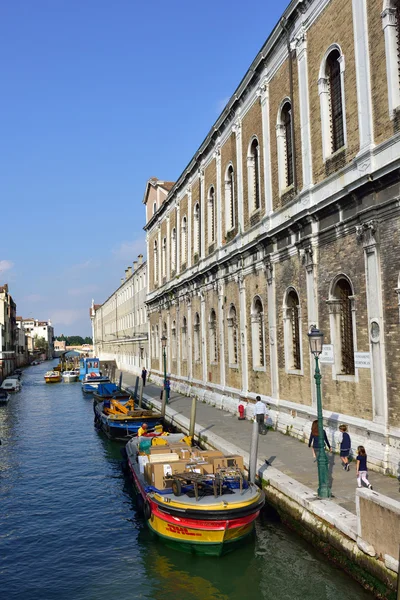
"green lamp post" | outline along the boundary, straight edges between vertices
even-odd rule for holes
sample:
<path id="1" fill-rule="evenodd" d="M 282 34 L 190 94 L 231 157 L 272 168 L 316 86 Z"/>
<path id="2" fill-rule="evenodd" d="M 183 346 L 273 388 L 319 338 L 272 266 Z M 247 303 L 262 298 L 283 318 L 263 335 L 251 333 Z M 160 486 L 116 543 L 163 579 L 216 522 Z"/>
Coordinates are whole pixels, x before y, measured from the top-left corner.
<path id="1" fill-rule="evenodd" d="M 319 484 L 318 491 L 319 498 L 327 498 L 331 497 L 331 490 L 329 484 L 329 473 L 328 458 L 325 449 L 321 392 L 321 373 L 319 367 L 319 357 L 322 352 L 324 334 L 317 327 L 312 326 L 308 334 L 311 353 L 315 356 L 315 372 L 314 376 L 316 384 L 317 404 L 318 428 L 318 456 L 317 460 L 318 468 L 318 480 Z"/>
<path id="2" fill-rule="evenodd" d="M 161 337 L 162 348 L 163 350 L 164 371 L 164 389 L 166 395 L 167 393 L 167 380 L 166 361 L 166 352 L 167 338 L 165 334 Z"/>

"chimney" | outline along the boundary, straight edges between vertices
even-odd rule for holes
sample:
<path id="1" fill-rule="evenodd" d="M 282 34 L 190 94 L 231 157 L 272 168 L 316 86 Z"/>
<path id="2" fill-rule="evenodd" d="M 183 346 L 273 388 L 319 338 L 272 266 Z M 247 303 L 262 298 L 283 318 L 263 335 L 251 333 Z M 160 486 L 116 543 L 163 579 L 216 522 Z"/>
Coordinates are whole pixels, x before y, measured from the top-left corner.
<path id="1" fill-rule="evenodd" d="M 126 270 L 125 268 L 126 279 L 128 279 L 132 274 L 132 267 L 130 266 L 128 266 Z"/>
<path id="2" fill-rule="evenodd" d="M 138 260 L 140 266 L 143 262 L 143 255 L 141 254 L 138 255 Z"/>
<path id="3" fill-rule="evenodd" d="M 133 271 L 136 271 L 138 265 L 138 261 L 133 261 Z"/>

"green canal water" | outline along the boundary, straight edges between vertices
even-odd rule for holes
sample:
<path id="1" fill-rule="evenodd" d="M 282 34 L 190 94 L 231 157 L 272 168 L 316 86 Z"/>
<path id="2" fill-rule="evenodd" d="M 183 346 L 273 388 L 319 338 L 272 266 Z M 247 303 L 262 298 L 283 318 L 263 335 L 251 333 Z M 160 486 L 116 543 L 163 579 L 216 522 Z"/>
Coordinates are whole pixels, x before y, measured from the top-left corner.
<path id="1" fill-rule="evenodd" d="M 154 538 L 135 509 L 135 500 L 128 480 L 124 478 L 120 466 L 120 445 L 110 442 L 94 429 L 92 401 L 82 396 L 79 383 L 45 385 L 43 376 L 50 363 L 24 370 L 22 392 L 13 396 L 8 405 L 0 408 L 0 581 L 1 600 L 123 600 L 143 599 L 182 600 L 304 599 L 308 600 L 371 599 L 370 595 L 282 525 L 264 515 L 257 524 L 255 536 L 234 552 L 221 558 L 196 557 L 167 548 L 161 541 Z"/>

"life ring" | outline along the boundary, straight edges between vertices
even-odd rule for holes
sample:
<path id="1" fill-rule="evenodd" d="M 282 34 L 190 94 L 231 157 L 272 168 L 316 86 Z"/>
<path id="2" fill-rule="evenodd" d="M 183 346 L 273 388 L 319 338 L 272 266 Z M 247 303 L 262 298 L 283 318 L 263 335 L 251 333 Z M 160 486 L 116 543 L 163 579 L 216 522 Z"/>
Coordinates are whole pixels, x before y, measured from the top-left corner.
<path id="1" fill-rule="evenodd" d="M 143 510 L 144 517 L 146 520 L 150 520 L 152 512 L 151 509 L 150 503 L 146 500 L 144 503 Z"/>

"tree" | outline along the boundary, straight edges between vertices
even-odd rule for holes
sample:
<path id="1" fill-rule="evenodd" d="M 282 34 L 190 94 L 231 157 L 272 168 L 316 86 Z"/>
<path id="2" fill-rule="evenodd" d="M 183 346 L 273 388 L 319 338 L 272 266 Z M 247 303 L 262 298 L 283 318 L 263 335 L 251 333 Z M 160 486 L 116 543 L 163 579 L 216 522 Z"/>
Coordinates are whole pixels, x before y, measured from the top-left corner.
<path id="1" fill-rule="evenodd" d="M 34 345 L 35 349 L 39 350 L 39 351 L 47 353 L 48 347 L 48 343 L 45 339 L 44 337 L 40 337 L 36 334 L 34 340 Z"/>

